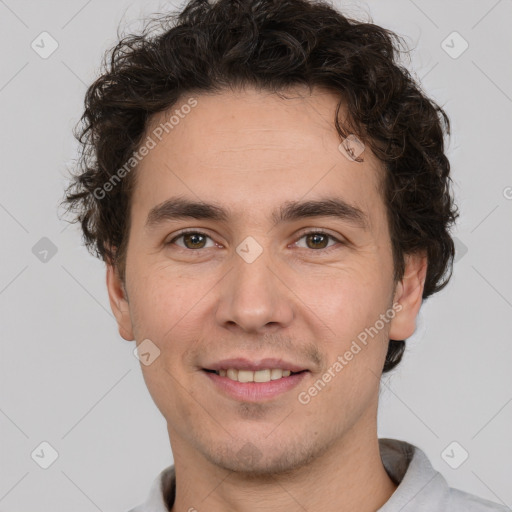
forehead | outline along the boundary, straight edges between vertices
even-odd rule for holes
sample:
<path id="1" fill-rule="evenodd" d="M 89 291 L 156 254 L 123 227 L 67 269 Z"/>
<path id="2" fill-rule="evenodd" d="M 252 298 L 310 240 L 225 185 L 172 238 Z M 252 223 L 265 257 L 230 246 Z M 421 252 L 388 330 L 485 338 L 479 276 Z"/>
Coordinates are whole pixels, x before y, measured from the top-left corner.
<path id="1" fill-rule="evenodd" d="M 137 169 L 137 184 L 134 192 L 133 205 L 147 210 L 171 197 L 181 195 L 196 200 L 226 204 L 231 211 L 247 211 L 258 207 L 258 212 L 274 211 L 277 203 L 337 195 L 365 211 L 380 198 L 379 187 L 382 170 L 380 165 L 369 149 L 365 147 L 363 163 L 350 161 L 338 148 L 340 140 L 334 126 L 335 111 L 339 98 L 329 91 L 317 89 L 311 93 L 305 88 L 296 88 L 285 92 L 285 98 L 273 93 L 248 88 L 237 92 L 186 95 L 169 110 L 154 117 L 148 127 L 145 136 L 154 139 L 155 145 L 143 159 Z M 191 108 L 183 108 L 191 103 L 191 97 L 196 104 Z"/>

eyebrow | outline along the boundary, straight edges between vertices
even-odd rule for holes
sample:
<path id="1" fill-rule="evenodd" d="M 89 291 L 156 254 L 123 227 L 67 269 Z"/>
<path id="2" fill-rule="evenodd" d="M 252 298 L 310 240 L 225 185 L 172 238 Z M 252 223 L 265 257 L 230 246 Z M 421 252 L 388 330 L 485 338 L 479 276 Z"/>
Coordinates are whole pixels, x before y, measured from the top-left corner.
<path id="1" fill-rule="evenodd" d="M 362 210 L 338 197 L 328 197 L 317 200 L 302 201 L 288 201 L 272 212 L 271 217 L 275 224 L 290 222 L 297 220 L 316 217 L 331 217 L 350 222 L 361 229 L 368 230 L 369 226 L 368 217 Z M 144 229 L 149 230 L 171 220 L 191 219 L 227 222 L 232 216 L 228 210 L 217 204 L 194 201 L 181 197 L 173 197 L 153 207 L 148 214 Z"/>

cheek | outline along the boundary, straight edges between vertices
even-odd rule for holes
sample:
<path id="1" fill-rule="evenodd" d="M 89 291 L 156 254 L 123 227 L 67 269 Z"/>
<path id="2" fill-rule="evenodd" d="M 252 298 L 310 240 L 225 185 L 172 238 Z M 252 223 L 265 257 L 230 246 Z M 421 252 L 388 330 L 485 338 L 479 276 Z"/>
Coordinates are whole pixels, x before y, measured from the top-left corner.
<path id="1" fill-rule="evenodd" d="M 325 269 L 315 274 L 304 274 L 297 286 L 297 295 L 306 298 L 304 311 L 305 315 L 310 315 L 308 308 L 314 312 L 312 332 L 325 355 L 326 371 L 330 368 L 336 376 L 328 386 L 332 391 L 324 395 L 325 400 L 336 402 L 349 400 L 353 395 L 361 397 L 367 394 L 368 399 L 375 390 L 375 375 L 380 375 L 387 350 L 389 322 L 382 324 L 382 320 L 375 326 L 382 315 L 389 311 L 392 283 L 386 270 L 375 263 L 374 265 L 352 266 L 341 269 Z M 340 355 L 344 369 L 336 371 L 340 366 L 334 366 Z"/>
<path id="2" fill-rule="evenodd" d="M 132 284 L 133 292 L 133 299 L 130 304 L 134 330 L 144 337 L 159 339 L 164 342 L 167 336 L 166 332 L 170 336 L 175 329 L 180 329 L 181 325 L 194 310 L 194 306 L 198 304 L 205 292 L 207 284 L 195 277 L 182 277 L 167 265 L 161 268 L 152 268 L 145 272 L 138 274 L 137 281 Z"/>
<path id="3" fill-rule="evenodd" d="M 309 272 L 304 270 L 294 283 L 294 290 L 307 306 L 313 310 L 320 319 L 333 328 L 337 333 L 350 332 L 351 328 L 368 326 L 368 322 L 373 323 L 380 314 L 386 311 L 391 290 L 391 286 L 385 269 L 380 268 L 376 265 L 353 265 L 335 268 L 331 266 L 326 268 Z"/>
<path id="4" fill-rule="evenodd" d="M 157 396 L 166 393 L 173 394 L 179 386 L 172 377 L 176 378 L 180 382 L 188 382 L 194 371 L 194 356 L 205 337 L 205 324 L 211 325 L 214 312 L 212 297 L 208 295 L 217 280 L 212 272 L 202 278 L 198 277 L 197 273 L 184 276 L 167 266 L 153 272 L 140 281 L 138 288 L 139 292 L 133 305 L 133 312 L 135 319 L 134 332 L 138 341 L 149 337 L 161 351 L 157 362 L 161 366 L 160 371 L 153 371 L 153 367 L 142 367 L 142 371 L 147 373 L 148 387 L 153 388 Z"/>
<path id="5" fill-rule="evenodd" d="M 183 279 L 170 272 L 168 267 L 166 272 L 155 272 L 151 275 L 146 275 L 137 285 L 138 292 L 132 303 L 132 312 L 135 323 L 134 332 L 138 341 L 149 339 L 157 346 L 160 352 L 158 358 L 148 366 L 140 365 L 146 385 L 157 407 L 166 418 L 174 417 L 177 410 L 184 418 L 188 413 L 187 404 L 191 398 L 183 390 L 183 386 L 188 388 L 187 383 L 191 373 L 190 365 L 184 365 L 183 360 L 189 352 L 194 350 L 201 337 L 202 322 L 197 318 L 201 310 L 199 306 L 206 289 L 198 283 Z"/>

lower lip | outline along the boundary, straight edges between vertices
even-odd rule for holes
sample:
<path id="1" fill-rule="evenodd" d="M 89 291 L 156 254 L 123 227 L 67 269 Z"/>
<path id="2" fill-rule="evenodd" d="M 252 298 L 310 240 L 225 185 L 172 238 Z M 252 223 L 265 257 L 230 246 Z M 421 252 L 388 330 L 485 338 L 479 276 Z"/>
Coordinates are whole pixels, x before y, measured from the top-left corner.
<path id="1" fill-rule="evenodd" d="M 215 386 L 230 397 L 240 401 L 251 402 L 257 402 L 266 399 L 273 398 L 294 388 L 305 378 L 308 372 L 306 371 L 278 379 L 262 383 L 253 382 L 243 383 L 229 379 L 211 372 L 203 371 L 204 374 L 213 382 Z"/>

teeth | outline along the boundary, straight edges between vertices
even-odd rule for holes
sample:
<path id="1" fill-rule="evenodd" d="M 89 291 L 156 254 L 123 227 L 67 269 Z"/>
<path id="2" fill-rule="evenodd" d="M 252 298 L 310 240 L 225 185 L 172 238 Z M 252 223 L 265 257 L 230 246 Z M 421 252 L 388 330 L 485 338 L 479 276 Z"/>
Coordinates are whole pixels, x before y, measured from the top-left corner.
<path id="1" fill-rule="evenodd" d="M 240 370 L 236 373 L 238 373 L 238 381 L 241 382 L 253 382 L 254 380 L 254 371 Z"/>
<path id="2" fill-rule="evenodd" d="M 254 382 L 269 382 L 271 379 L 271 370 L 268 369 L 264 370 L 254 371 Z"/>
<path id="3" fill-rule="evenodd" d="M 277 380 L 281 378 L 290 376 L 291 372 L 292 371 L 279 369 L 267 369 L 255 371 L 230 369 L 224 370 L 220 370 L 217 372 L 220 376 L 228 378 L 232 380 L 244 383 L 251 382 L 256 382 L 261 383 L 268 382 L 272 380 Z"/>
<path id="4" fill-rule="evenodd" d="M 271 370 L 270 379 L 272 380 L 276 380 L 282 377 L 283 375 L 283 370 L 279 369 L 273 369 Z"/>

